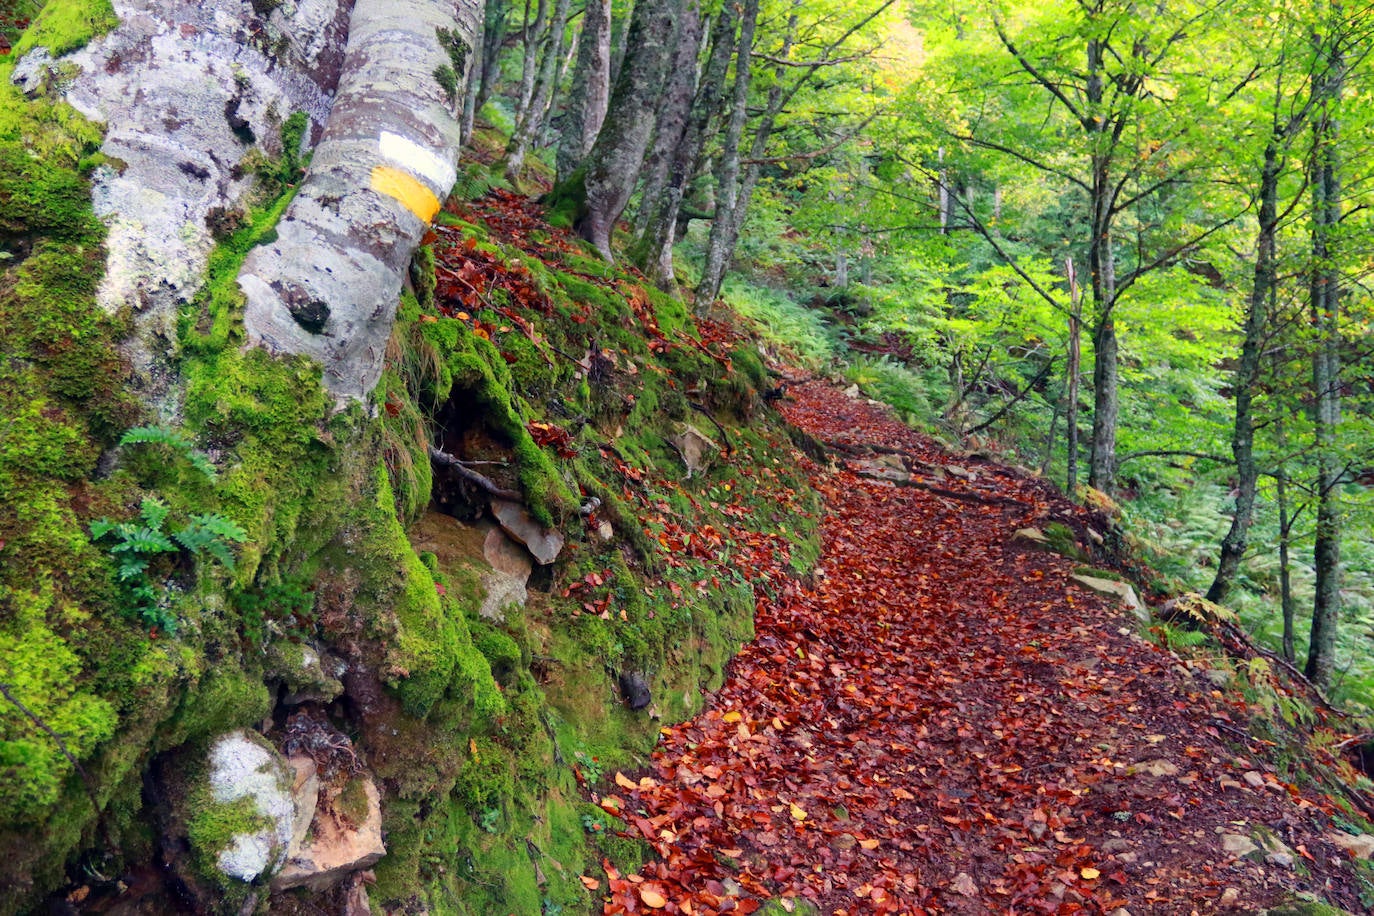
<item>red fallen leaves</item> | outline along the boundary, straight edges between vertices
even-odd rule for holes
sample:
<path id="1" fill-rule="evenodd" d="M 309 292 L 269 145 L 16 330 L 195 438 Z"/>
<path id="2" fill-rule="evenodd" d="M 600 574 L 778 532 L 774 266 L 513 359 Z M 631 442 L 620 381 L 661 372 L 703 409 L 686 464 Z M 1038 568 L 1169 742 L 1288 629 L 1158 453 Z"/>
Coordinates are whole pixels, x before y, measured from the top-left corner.
<path id="1" fill-rule="evenodd" d="M 765 897 L 803 898 L 826 914 L 1035 913 L 1186 912 L 1239 886 L 1242 904 L 1270 903 L 1292 873 L 1258 872 L 1226 859 L 1215 838 L 1232 823 L 1285 823 L 1327 898 L 1359 905 L 1353 880 L 1323 836 L 1315 802 L 1279 792 L 1218 787 L 1215 771 L 1255 766 L 1206 730 L 1225 708 L 1172 674 L 1173 661 L 1130 635 L 1117 613 L 1067 583 L 1072 563 L 1012 541 L 1016 529 L 1079 511 L 1053 498 L 1043 485 L 975 462 L 977 480 L 949 479 L 942 486 L 975 495 L 994 487 L 997 501 L 960 500 L 856 477 L 844 470 L 814 481 L 830 505 L 821 567 L 808 586 L 787 578 L 777 542 L 741 529 L 728 532 L 760 595 L 755 640 L 742 650 L 710 708 L 690 722 L 664 729 L 647 778 L 617 777 L 621 797 L 601 801 L 659 856 L 637 875 L 621 876 L 609 865 L 605 914 L 752 912 Z M 791 419 L 821 441 L 882 444 L 927 464 L 943 464 L 943 455 L 880 411 L 819 385 L 794 386 L 784 407 Z M 1140 776 L 1132 765 L 1166 757 L 1180 768 L 1175 777 Z M 663 524 L 659 529 L 673 549 L 691 550 L 698 539 Z M 627 474 L 627 499 L 640 492 Z"/>

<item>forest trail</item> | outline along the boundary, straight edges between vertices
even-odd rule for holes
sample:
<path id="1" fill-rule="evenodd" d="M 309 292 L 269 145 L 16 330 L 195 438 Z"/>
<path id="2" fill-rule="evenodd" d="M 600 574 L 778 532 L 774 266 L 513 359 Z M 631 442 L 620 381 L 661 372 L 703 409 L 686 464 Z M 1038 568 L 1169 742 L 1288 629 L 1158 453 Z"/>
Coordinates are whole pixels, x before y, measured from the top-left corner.
<path id="1" fill-rule="evenodd" d="M 808 585 L 762 567 L 772 597 L 759 600 L 756 639 L 737 656 L 725 685 L 695 720 L 665 729 L 651 771 L 638 780 L 619 774 L 602 807 L 623 813 L 629 831 L 650 841 L 660 857 L 635 875 L 611 875 L 605 912 L 748 913 L 769 896 L 800 913 L 799 897 L 823 913 L 1249 913 L 1302 889 L 1354 911 L 1361 910 L 1354 879 L 1331 840 L 1331 800 L 1287 784 L 1268 762 L 1246 751 L 1246 706 L 1141 637 L 1126 612 L 1069 582 L 1075 563 L 1013 536 L 1018 529 L 1087 516 L 1041 482 L 985 461 L 951 458 L 880 409 L 817 381 L 793 386 L 781 408 L 790 421 L 841 456 L 840 467 L 813 472 L 829 506 L 820 567 Z M 884 482 L 859 474 L 892 452 L 929 471 L 927 489 Z M 1244 852 L 1267 836 L 1271 848 Z"/>

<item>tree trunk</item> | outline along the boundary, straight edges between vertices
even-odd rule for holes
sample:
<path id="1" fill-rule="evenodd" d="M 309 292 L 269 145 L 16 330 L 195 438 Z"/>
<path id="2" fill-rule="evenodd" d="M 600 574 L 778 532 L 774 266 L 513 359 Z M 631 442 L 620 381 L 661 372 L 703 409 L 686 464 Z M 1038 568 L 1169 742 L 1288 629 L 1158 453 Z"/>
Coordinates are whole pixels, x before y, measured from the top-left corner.
<path id="1" fill-rule="evenodd" d="M 568 178 L 590 151 L 605 117 L 609 100 L 610 72 L 611 0 L 587 0 L 567 108 L 556 157 L 557 182 L 562 182 Z"/>
<path id="2" fill-rule="evenodd" d="M 533 23 L 529 18 L 530 0 L 526 0 L 522 34 L 524 45 L 519 90 L 516 98 L 515 123 L 517 132 L 527 116 L 533 97 L 539 62 L 539 50 L 544 38 L 546 29 L 548 0 L 537 0 L 536 14 Z"/>
<path id="3" fill-rule="evenodd" d="M 504 40 L 507 22 L 507 3 L 502 0 L 486 0 L 483 17 L 482 33 L 483 37 L 479 78 L 473 81 L 478 84 L 474 105 L 474 113 L 482 108 L 494 90 L 499 70 L 500 51 Z"/>
<path id="4" fill-rule="evenodd" d="M 612 260 L 611 233 L 632 194 L 657 116 L 657 108 L 684 0 L 641 0 L 635 6 L 626 43 L 628 48 L 603 126 L 580 174 L 586 204 L 573 225 L 576 231 L 593 244 L 606 260 Z M 580 175 L 574 174 L 568 182 L 577 183 Z"/>
<path id="5" fill-rule="evenodd" d="M 686 0 L 677 43 L 660 102 L 658 127 L 642 170 L 643 176 L 639 208 L 635 221 L 636 236 L 642 238 L 645 230 L 659 206 L 667 185 L 674 152 L 681 144 L 687 132 L 697 83 L 702 24 L 697 0 Z"/>
<path id="6" fill-rule="evenodd" d="M 1069 318 L 1068 364 L 1066 378 L 1066 420 L 1067 454 L 1066 491 L 1071 500 L 1076 498 L 1078 483 L 1078 458 L 1079 444 L 1078 411 L 1079 385 L 1081 370 L 1081 330 L 1082 326 L 1081 295 L 1072 258 L 1066 258 L 1066 270 L 1070 291 L 1071 312 Z"/>
<path id="7" fill-rule="evenodd" d="M 1306 676 L 1321 689 L 1330 687 L 1341 602 L 1340 587 L 1340 529 L 1339 490 L 1342 467 L 1337 451 L 1340 416 L 1340 274 L 1336 260 L 1336 236 L 1342 222 L 1338 111 L 1343 90 L 1344 61 L 1339 32 L 1330 34 L 1325 71 L 1313 80 L 1313 93 L 1317 95 L 1312 171 L 1313 219 L 1313 257 L 1310 297 L 1311 319 L 1315 335 L 1313 359 L 1313 416 L 1317 470 L 1316 492 L 1317 510 L 1314 550 L 1314 601 Z M 1340 21 L 1340 5 L 1332 4 L 1333 24 Z"/>
<path id="8" fill-rule="evenodd" d="M 727 2 L 718 15 L 712 29 L 711 46 L 684 134 L 673 153 L 666 186 L 653 213 L 648 220 L 638 245 L 637 263 L 659 287 L 669 291 L 675 289 L 673 246 L 678 236 L 678 222 L 682 202 L 708 139 L 715 116 L 723 108 L 724 90 L 730 59 L 735 46 L 735 32 L 739 19 L 740 7 Z"/>
<path id="9" fill-rule="evenodd" d="M 1286 469 L 1281 466 L 1276 473 L 1276 497 L 1279 516 L 1279 546 L 1281 605 L 1283 623 L 1282 656 L 1291 664 L 1296 662 L 1295 643 L 1295 623 L 1296 611 L 1291 582 L 1291 569 L 1289 548 L 1292 523 L 1288 506 Z"/>
<path id="10" fill-rule="evenodd" d="M 1278 181 L 1280 172 L 1278 143 L 1273 139 L 1266 145 L 1260 184 L 1260 207 L 1256 262 L 1240 360 L 1235 375 L 1235 414 L 1232 443 L 1238 478 L 1236 504 L 1230 527 L 1222 542 L 1217 572 L 1206 596 L 1209 600 L 1219 603 L 1224 601 L 1246 550 L 1248 533 L 1252 520 L 1259 472 L 1254 453 L 1253 396 L 1258 379 L 1264 340 L 1268 325 L 1268 306 L 1276 281 L 1276 246 Z"/>
<path id="11" fill-rule="evenodd" d="M 738 232 L 736 220 L 741 209 L 742 183 L 740 179 L 740 149 L 747 113 L 748 95 L 751 77 L 752 45 L 758 13 L 758 0 L 747 0 L 740 30 L 736 53 L 736 74 L 729 120 L 716 175 L 716 193 L 715 210 L 702 277 L 696 291 L 698 310 L 707 307 L 718 297 L 730 256 L 733 251 Z M 794 10 L 787 40 L 789 47 L 797 16 Z"/>
<path id="12" fill-rule="evenodd" d="M 520 178 L 527 150 L 542 127 L 542 120 L 552 98 L 570 9 L 570 0 L 555 0 L 553 17 L 546 34 L 530 99 L 524 110 L 524 117 L 519 119 L 508 144 L 506 172 L 507 178 L 513 182 Z"/>
<path id="13" fill-rule="evenodd" d="M 274 240 L 251 249 L 237 278 L 246 298 L 244 322 L 248 342 L 276 353 L 307 354 L 323 364 L 325 385 L 340 402 L 365 397 L 379 379 L 396 306 L 411 255 L 455 182 L 460 127 L 446 90 L 434 74 L 443 67 L 458 64 L 464 79 L 482 13 L 479 0 L 358 0 L 353 10 L 343 68 L 334 105 L 308 171 L 277 226 Z M 442 43 L 440 31 L 453 37 Z"/>

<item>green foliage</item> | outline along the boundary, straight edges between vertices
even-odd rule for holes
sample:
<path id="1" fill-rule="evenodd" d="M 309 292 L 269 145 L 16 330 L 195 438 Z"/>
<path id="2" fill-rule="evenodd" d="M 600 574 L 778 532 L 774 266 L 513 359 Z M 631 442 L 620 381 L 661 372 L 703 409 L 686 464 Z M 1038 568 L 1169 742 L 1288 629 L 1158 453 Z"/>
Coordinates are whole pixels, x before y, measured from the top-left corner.
<path id="1" fill-rule="evenodd" d="M 166 503 L 156 497 L 143 498 L 138 522 L 113 522 L 107 519 L 94 520 L 89 527 L 95 541 L 108 540 L 112 542 L 110 550 L 117 562 L 117 575 L 126 596 L 126 609 L 149 627 L 171 634 L 175 633 L 177 623 L 158 594 L 149 575 L 150 564 L 157 555 L 185 550 L 194 561 L 207 554 L 232 572 L 234 561 L 229 545 L 246 541 L 246 532 L 230 520 L 212 513 L 193 513 L 183 525 L 171 532 L 163 531 L 171 510 Z"/>
<path id="2" fill-rule="evenodd" d="M 747 319 L 765 341 L 787 348 L 807 365 L 818 366 L 831 362 L 836 352 L 835 336 L 822 311 L 803 306 L 784 291 L 751 284 L 731 276 L 723 286 L 722 295 L 732 309 Z"/>
<path id="3" fill-rule="evenodd" d="M 209 481 L 214 482 L 218 475 L 217 470 L 204 453 L 197 450 L 186 436 L 180 432 L 163 426 L 144 426 L 130 429 L 120 438 L 120 446 L 127 446 L 137 444 L 164 446 L 174 457 L 185 461 Z"/>

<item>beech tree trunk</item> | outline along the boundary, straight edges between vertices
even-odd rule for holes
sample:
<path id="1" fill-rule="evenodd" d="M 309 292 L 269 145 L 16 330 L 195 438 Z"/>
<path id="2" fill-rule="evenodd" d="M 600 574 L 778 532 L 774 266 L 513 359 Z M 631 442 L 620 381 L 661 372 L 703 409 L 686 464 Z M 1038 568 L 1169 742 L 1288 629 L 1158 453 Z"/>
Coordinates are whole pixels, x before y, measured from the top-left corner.
<path id="1" fill-rule="evenodd" d="M 307 354 L 324 364 L 324 385 L 340 402 L 365 397 L 379 379 L 396 306 L 410 257 L 455 182 L 460 127 L 447 92 L 434 75 L 441 67 L 458 65 L 464 79 L 483 10 L 479 0 L 358 0 L 353 10 L 343 68 L 333 108 L 306 175 L 277 226 L 275 240 L 252 248 L 237 278 L 246 298 L 244 321 L 248 342 L 278 353 Z M 452 39 L 441 43 L 441 31 Z"/>
<path id="2" fill-rule="evenodd" d="M 659 287 L 668 290 L 675 289 L 673 246 L 677 239 L 679 218 L 682 203 L 711 132 L 715 117 L 723 109 L 724 93 L 730 60 L 735 47 L 735 33 L 740 17 L 740 7 L 727 2 L 718 15 L 712 28 L 710 48 L 685 130 L 672 156 L 665 187 L 647 221 L 638 246 L 636 261 Z"/>
<path id="3" fill-rule="evenodd" d="M 1259 471 L 1254 454 L 1254 424 L 1253 409 L 1254 389 L 1258 382 L 1264 339 L 1268 325 L 1270 299 L 1276 284 L 1276 240 L 1278 216 L 1279 149 L 1274 139 L 1266 145 L 1259 189 L 1260 208 L 1255 271 L 1247 310 L 1241 356 L 1235 375 L 1235 416 L 1232 439 L 1232 450 L 1237 470 L 1237 497 L 1230 527 L 1222 542 L 1217 572 L 1206 596 L 1208 600 L 1219 603 L 1224 601 L 1246 550 L 1255 502 Z"/>
<path id="4" fill-rule="evenodd" d="M 605 122 L 582 168 L 567 179 L 570 188 L 555 189 L 554 198 L 566 193 L 585 202 L 573 225 L 576 231 L 593 244 L 606 260 L 613 260 L 610 236 L 634 189 L 657 118 L 660 95 L 682 13 L 683 0 L 640 0 L 635 7 L 626 41 L 627 53 L 613 92 Z"/>
<path id="5" fill-rule="evenodd" d="M 1340 275 L 1335 260 L 1335 238 L 1341 223 L 1341 187 L 1337 144 L 1339 133 L 1338 109 L 1343 89 L 1343 58 L 1338 39 L 1333 35 L 1327 71 L 1314 80 L 1313 91 L 1319 99 L 1315 124 L 1312 185 L 1313 205 L 1313 258 L 1310 294 L 1311 320 L 1315 335 L 1313 358 L 1314 422 L 1317 470 L 1316 490 L 1317 510 L 1314 550 L 1314 603 L 1305 675 L 1319 688 L 1329 688 L 1334 667 L 1335 642 L 1341 605 L 1340 584 L 1340 528 L 1339 491 L 1342 468 L 1336 449 L 1340 419 Z"/>
<path id="6" fill-rule="evenodd" d="M 686 0 L 678 37 L 661 98 L 658 126 L 643 166 L 639 208 L 635 218 L 636 236 L 641 237 L 665 190 L 674 152 L 679 148 L 685 136 L 694 99 L 698 75 L 698 61 L 703 28 L 697 0 Z"/>
<path id="7" fill-rule="evenodd" d="M 542 42 L 531 93 L 508 143 L 506 175 L 513 182 L 520 178 L 526 154 L 533 140 L 542 128 L 543 117 L 552 97 L 570 8 L 570 0 L 555 0 L 553 18 L 546 31 Z M 541 16 L 544 10 L 541 2 Z"/>
<path id="8" fill-rule="evenodd" d="M 610 74 L 611 0 L 587 0 L 577 57 L 574 67 L 568 103 L 556 157 L 557 182 L 564 182 L 591 150 L 606 114 L 609 100 Z"/>

